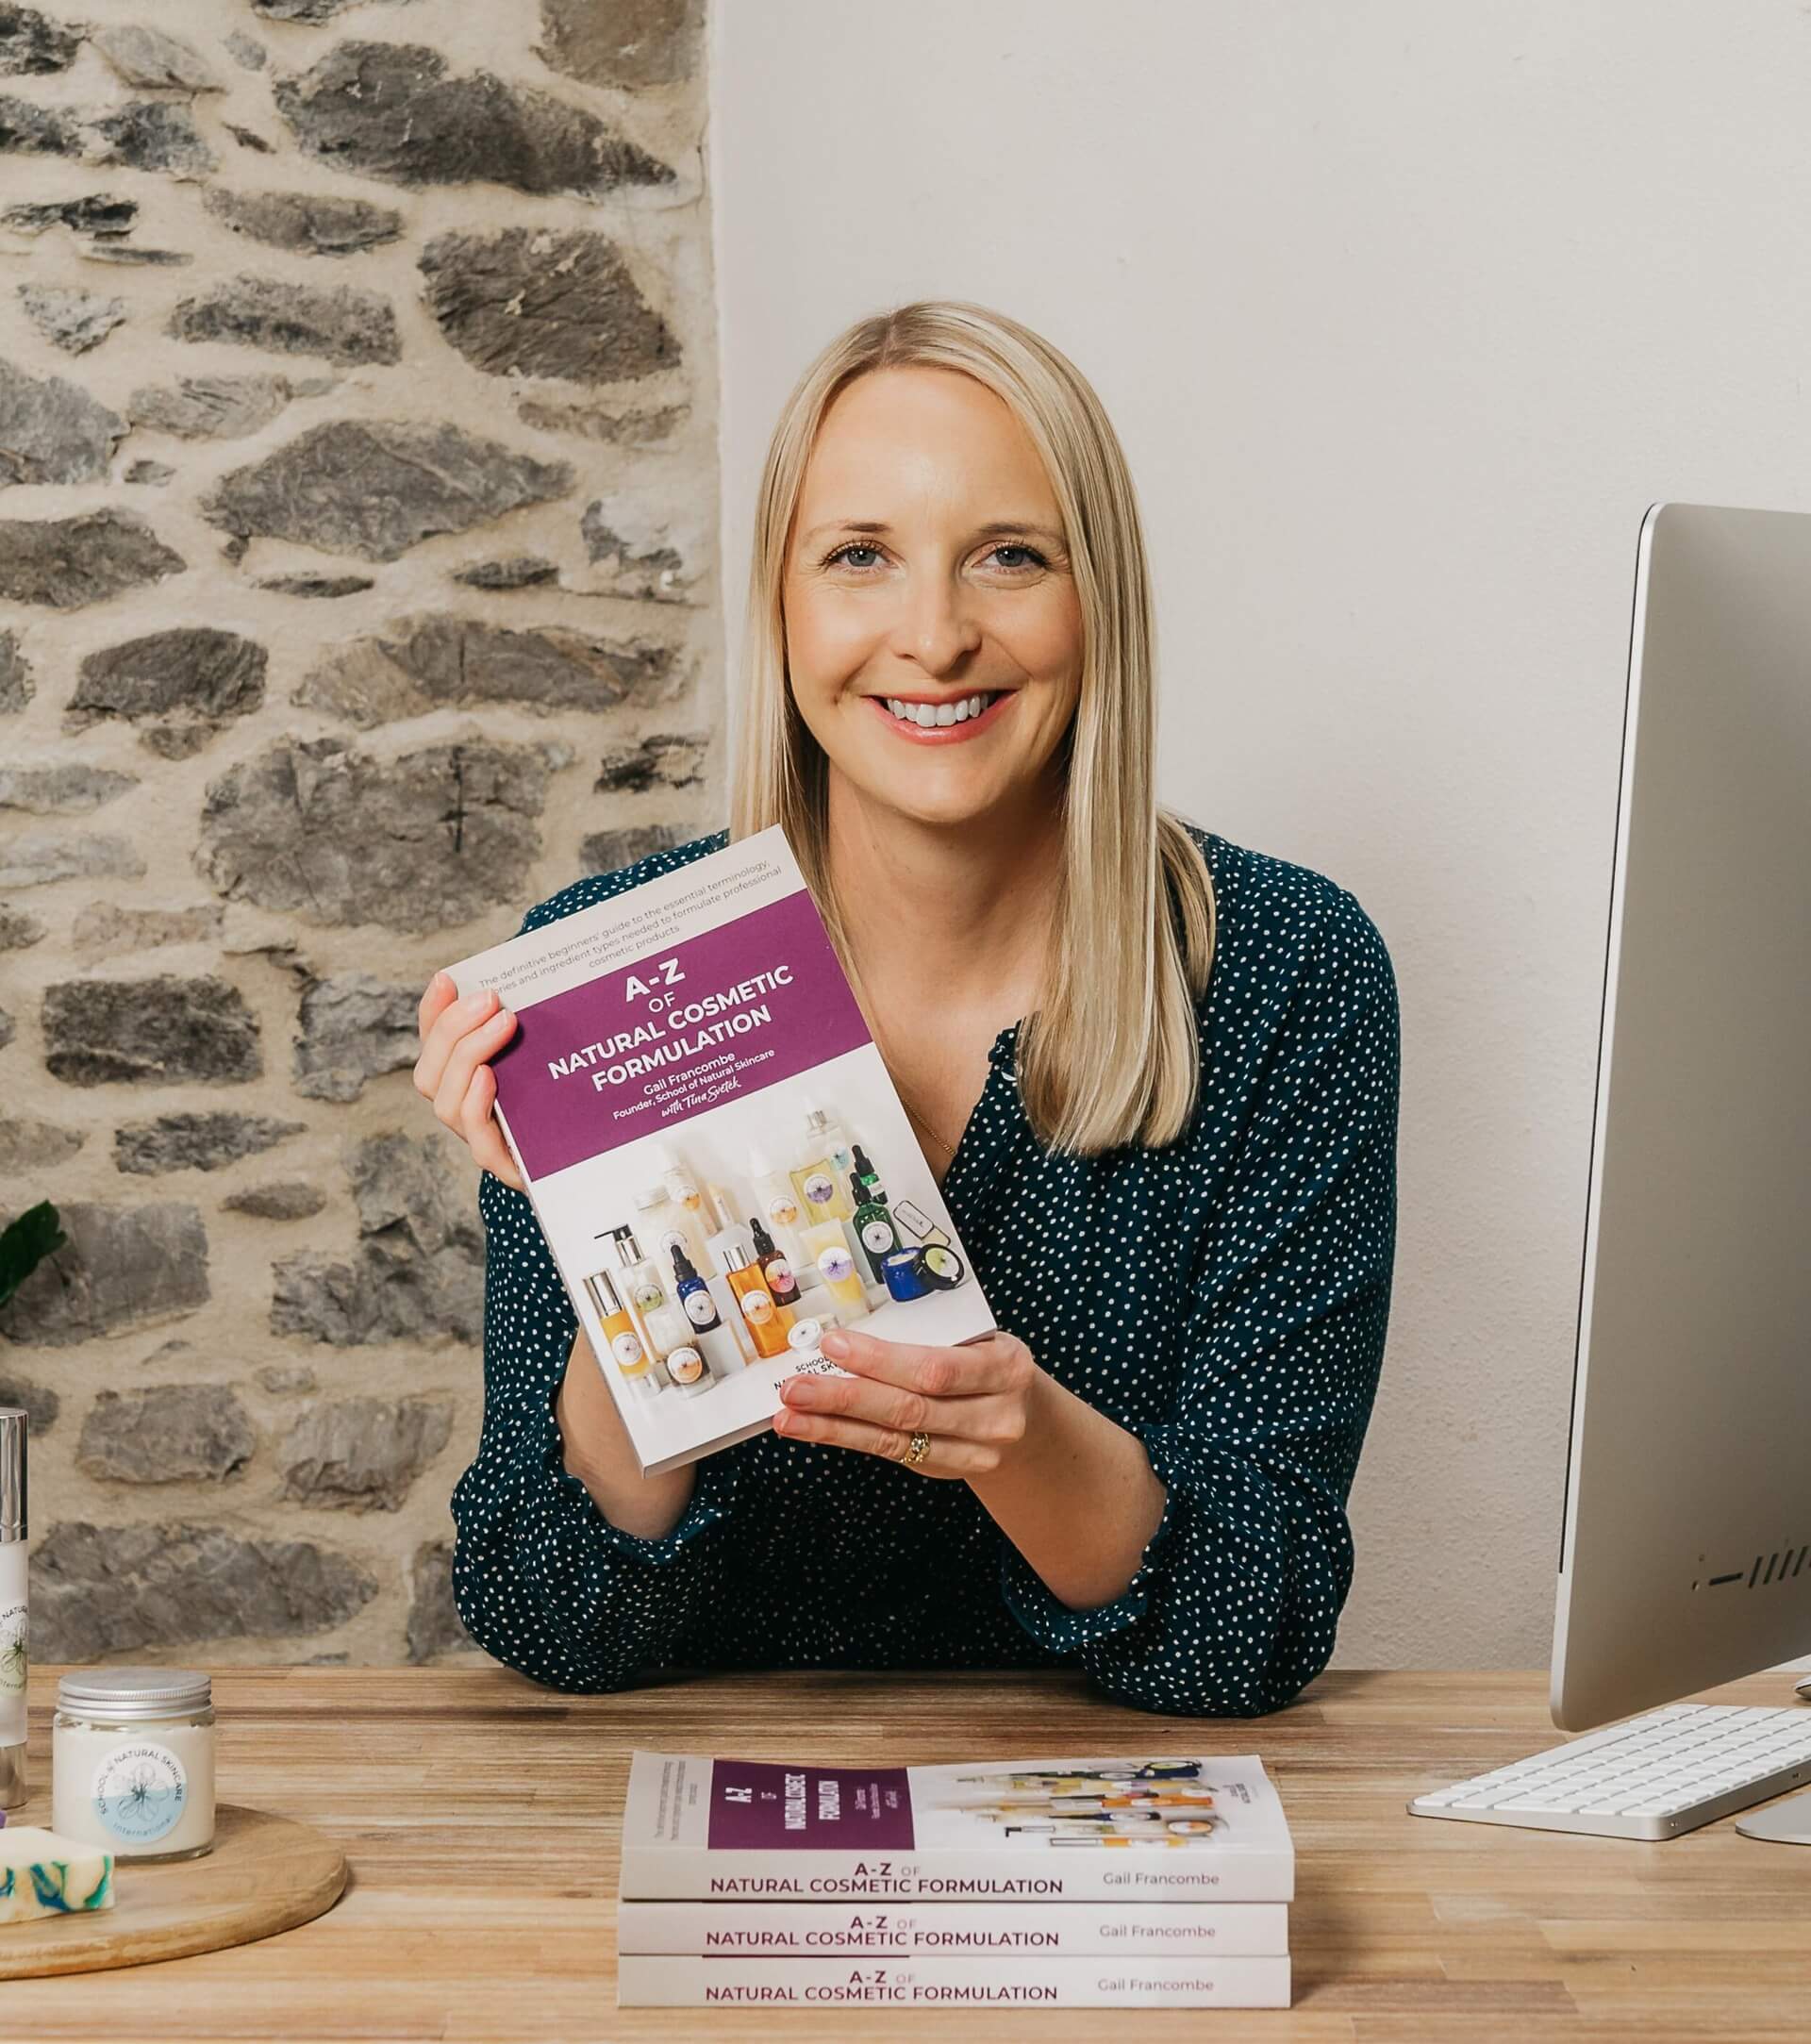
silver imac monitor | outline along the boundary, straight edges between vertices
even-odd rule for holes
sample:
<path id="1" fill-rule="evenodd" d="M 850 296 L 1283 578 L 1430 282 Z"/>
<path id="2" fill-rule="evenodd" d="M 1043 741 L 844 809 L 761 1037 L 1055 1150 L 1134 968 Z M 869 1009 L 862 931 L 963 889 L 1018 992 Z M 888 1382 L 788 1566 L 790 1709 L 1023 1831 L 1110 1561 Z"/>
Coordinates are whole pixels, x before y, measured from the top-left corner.
<path id="1" fill-rule="evenodd" d="M 1664 503 L 1649 508 L 1639 533 L 1552 1666 L 1551 1710 L 1556 1726 L 1580 1731 L 1811 1653 L 1811 514 Z"/>

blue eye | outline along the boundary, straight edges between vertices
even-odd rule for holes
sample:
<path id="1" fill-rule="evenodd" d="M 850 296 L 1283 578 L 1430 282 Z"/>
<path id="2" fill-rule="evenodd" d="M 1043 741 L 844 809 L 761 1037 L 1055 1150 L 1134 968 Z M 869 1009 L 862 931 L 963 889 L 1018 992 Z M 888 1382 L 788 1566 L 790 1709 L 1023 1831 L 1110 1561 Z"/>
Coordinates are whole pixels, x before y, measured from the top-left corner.
<path id="1" fill-rule="evenodd" d="M 998 541 L 990 551 L 994 553 L 1017 554 L 1026 557 L 1026 564 L 1040 569 L 1048 567 L 1048 560 L 1036 549 L 1021 542 Z M 879 550 L 870 542 L 852 541 L 843 543 L 823 557 L 821 566 L 832 565 L 852 554 L 877 555 Z M 861 565 L 852 562 L 846 562 L 853 567 Z M 1025 572 L 1021 568 L 1011 572 Z"/>

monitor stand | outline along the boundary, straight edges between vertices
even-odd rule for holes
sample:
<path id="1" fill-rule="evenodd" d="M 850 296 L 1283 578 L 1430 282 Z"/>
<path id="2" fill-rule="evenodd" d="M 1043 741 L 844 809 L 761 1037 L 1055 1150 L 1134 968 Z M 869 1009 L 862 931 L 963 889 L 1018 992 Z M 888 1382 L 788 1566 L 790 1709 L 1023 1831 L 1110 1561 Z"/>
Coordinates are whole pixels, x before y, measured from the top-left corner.
<path id="1" fill-rule="evenodd" d="M 1780 1842 L 1811 1846 L 1811 1791 L 1772 1803 L 1736 1820 L 1736 1829 L 1744 1836 L 1768 1842 Z M 1795 1694 L 1803 1700 L 1811 1703 L 1811 1675 L 1795 1684 Z"/>

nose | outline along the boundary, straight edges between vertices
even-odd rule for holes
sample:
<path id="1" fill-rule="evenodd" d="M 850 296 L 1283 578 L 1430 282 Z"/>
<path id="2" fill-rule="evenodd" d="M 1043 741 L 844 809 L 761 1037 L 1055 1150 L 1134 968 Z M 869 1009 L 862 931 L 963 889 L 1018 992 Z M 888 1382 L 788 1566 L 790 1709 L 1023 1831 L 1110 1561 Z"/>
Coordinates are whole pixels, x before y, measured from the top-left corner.
<path id="1" fill-rule="evenodd" d="M 940 678 L 957 669 L 981 643 L 981 627 L 972 613 L 970 593 L 959 579 L 931 572 L 910 573 L 902 579 L 898 612 L 890 637 L 889 650 L 898 657 L 914 662 L 928 675 Z"/>

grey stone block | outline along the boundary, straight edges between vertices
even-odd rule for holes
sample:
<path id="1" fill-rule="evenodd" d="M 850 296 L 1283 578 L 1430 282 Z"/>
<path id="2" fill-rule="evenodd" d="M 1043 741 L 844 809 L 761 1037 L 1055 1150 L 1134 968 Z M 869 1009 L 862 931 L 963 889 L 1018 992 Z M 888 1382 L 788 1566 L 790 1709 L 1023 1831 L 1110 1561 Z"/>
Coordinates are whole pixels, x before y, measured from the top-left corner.
<path id="1" fill-rule="evenodd" d="M 136 200 L 99 192 L 63 200 L 18 203 L 0 209 L 0 221 L 12 231 L 37 235 L 55 225 L 65 225 L 79 236 L 119 237 L 131 232 L 139 210 Z"/>
<path id="2" fill-rule="evenodd" d="M 0 631 L 0 714 L 16 714 L 24 709 L 35 691 L 30 676 L 29 665 L 20 648 L 16 635 L 8 631 Z"/>
<path id="3" fill-rule="evenodd" d="M 115 445 L 127 429 L 125 420 L 75 384 L 57 375 L 39 379 L 27 374 L 0 355 L 0 484 L 76 484 L 105 478 Z"/>
<path id="4" fill-rule="evenodd" d="M 671 440 L 689 414 L 685 404 L 616 408 L 603 406 L 567 403 L 528 392 L 518 399 L 517 411 L 523 424 L 544 431 L 570 434 L 587 440 L 633 448 L 654 448 Z"/>
<path id="5" fill-rule="evenodd" d="M 448 232 L 426 242 L 420 258 L 427 303 L 448 341 L 475 366 L 492 374 L 546 377 L 598 385 L 634 379 L 677 365 L 681 354 L 676 335 L 645 299 L 619 251 L 605 236 L 590 232 L 515 227 L 486 235 Z"/>
<path id="6" fill-rule="evenodd" d="M 349 1558 L 310 1540 L 245 1538 L 221 1528 L 181 1521 L 112 1526 L 73 1521 L 53 1524 L 33 1555 L 33 1647 L 41 1659 L 91 1663 L 145 1649 L 197 1645 L 219 1638 L 287 1637 L 323 1633 L 350 1619 L 378 1592 L 377 1580 Z"/>
<path id="7" fill-rule="evenodd" d="M 511 590 L 557 582 L 559 570 L 555 562 L 540 556 L 524 555 L 505 558 L 476 562 L 456 573 L 452 578 L 461 585 L 487 591 Z"/>
<path id="8" fill-rule="evenodd" d="M 58 1200 L 58 1216 L 68 1242 L 40 1264 L 0 1310 L 0 1335 L 22 1345 L 66 1346 L 196 1309 L 208 1302 L 208 1242 L 200 1213 L 191 1202 L 168 1201 L 127 1206 Z"/>
<path id="9" fill-rule="evenodd" d="M 414 186 L 492 182 L 536 196 L 567 192 L 600 198 L 623 186 L 666 186 L 675 182 L 673 171 L 584 110 L 482 71 L 450 76 L 443 55 L 424 44 L 345 42 L 329 50 L 307 73 L 275 82 L 273 100 L 305 151 L 344 170 Z"/>
<path id="10" fill-rule="evenodd" d="M 82 30 L 54 20 L 36 8 L 18 5 L 0 5 L 0 74 L 42 75 L 63 71 L 73 63 L 81 47 Z"/>
<path id="11" fill-rule="evenodd" d="M 287 1498 L 306 1504 L 362 1510 L 399 1510 L 415 1478 L 431 1463 L 450 1439 L 454 1404 L 450 1398 L 411 1397 L 399 1401 L 358 1397 L 314 1405 L 288 1428 L 278 1451 Z"/>
<path id="12" fill-rule="evenodd" d="M 0 764 L 0 808 L 16 808 L 41 814 L 70 814 L 92 812 L 140 784 L 136 776 L 75 761 L 62 761 L 44 764 Z"/>
<path id="13" fill-rule="evenodd" d="M 230 472 L 201 503 L 208 521 L 241 539 L 270 537 L 378 561 L 396 559 L 431 534 L 467 531 L 523 507 L 555 499 L 569 492 L 575 479 L 570 463 L 544 463 L 443 422 L 340 420 L 316 425 L 257 463 Z"/>
<path id="14" fill-rule="evenodd" d="M 23 307 L 35 327 L 55 345 L 75 356 L 97 347 L 128 315 L 124 298 L 103 297 L 75 288 L 21 283 L 16 290 Z"/>
<path id="15" fill-rule="evenodd" d="M 76 1464 L 89 1474 L 114 1481 L 151 1484 L 199 1479 L 223 1481 L 240 1472 L 255 1454 L 258 1438 L 235 1391 L 228 1386 L 197 1383 L 160 1386 L 121 1393 L 103 1389 L 84 1417 L 75 1455 Z"/>
<path id="16" fill-rule="evenodd" d="M 273 1365 L 262 1366 L 257 1372 L 257 1380 L 260 1388 L 272 1395 L 311 1395 L 318 1390 L 318 1379 L 314 1371 L 304 1365 Z"/>
<path id="17" fill-rule="evenodd" d="M 298 192 L 239 192 L 215 185 L 203 194 L 206 208 L 230 229 L 266 244 L 301 253 L 345 256 L 397 240 L 404 230 L 401 212 L 361 199 Z"/>
<path id="18" fill-rule="evenodd" d="M 280 740 L 208 785 L 196 867 L 224 898 L 240 897 L 326 925 L 370 923 L 420 933 L 453 927 L 519 897 L 541 845 L 536 824 L 546 800 L 548 769 L 538 749 L 473 740 L 427 747 L 386 761 L 353 752 L 343 739 Z"/>
<path id="19" fill-rule="evenodd" d="M 296 687 L 292 701 L 338 715 L 361 728 L 424 714 L 438 706 L 509 702 L 540 711 L 598 710 L 624 704 L 645 706 L 673 699 L 683 684 L 673 649 L 653 642 L 606 640 L 560 626 L 510 628 L 449 614 L 427 613 L 396 620 L 388 632 L 346 644 L 333 652 Z"/>
<path id="20" fill-rule="evenodd" d="M 0 840 L 0 889 L 49 884 L 68 878 L 141 878 L 146 871 L 144 862 L 128 839 L 115 833 L 90 832 L 68 836 L 47 832 L 34 832 Z"/>
<path id="21" fill-rule="evenodd" d="M 238 989 L 217 977 L 182 978 L 165 972 L 144 980 L 80 980 L 53 983 L 44 989 L 42 1014 L 46 1065 L 53 1075 L 74 1085 L 246 1082 L 261 1075 L 262 1063 L 258 1023 Z"/>
<path id="22" fill-rule="evenodd" d="M 581 870 L 586 875 L 614 872 L 656 852 L 670 849 L 703 832 L 686 830 L 671 824 L 657 823 L 602 831 L 585 836 L 579 847 Z"/>
<path id="23" fill-rule="evenodd" d="M 74 733 L 102 720 L 119 718 L 139 726 L 141 739 L 163 756 L 187 756 L 232 722 L 257 710 L 263 704 L 268 656 L 264 647 L 233 632 L 208 626 L 178 626 L 97 650 L 81 660 L 76 688 L 65 711 L 64 728 Z"/>
<path id="24" fill-rule="evenodd" d="M 349 1163 L 361 1234 L 351 1263 L 307 1251 L 277 1261 L 274 1267 L 271 1331 L 345 1347 L 449 1335 L 465 1341 L 479 1338 L 483 1301 L 483 1238 L 468 1190 L 452 1173 L 444 1142 L 434 1137 L 412 1138 L 393 1131 L 355 1144 Z"/>
<path id="25" fill-rule="evenodd" d="M 224 281 L 200 295 L 180 300 L 171 313 L 165 331 L 174 338 L 191 341 L 223 341 L 291 354 L 317 356 L 340 364 L 391 363 L 401 360 L 401 341 L 392 307 L 382 295 L 354 285 L 316 286 L 246 274 Z"/>
<path id="26" fill-rule="evenodd" d="M 27 521 L 0 521 L 0 600 L 67 609 L 82 607 L 185 570 L 183 557 L 161 542 L 141 514 L 127 510 L 101 509 L 65 518 Z"/>
<path id="27" fill-rule="evenodd" d="M 22 1183 L 30 1173 L 58 1167 L 79 1151 L 87 1138 L 82 1132 L 33 1117 L 0 1119 L 0 1176 Z"/>
<path id="28" fill-rule="evenodd" d="M 369 1079 L 413 1066 L 421 1053 L 418 1018 L 422 989 L 386 982 L 370 973 L 357 972 L 306 980 L 299 1005 L 299 1033 L 293 1044 L 293 1084 L 298 1094 L 344 1104 L 357 1098 Z"/>
<path id="29" fill-rule="evenodd" d="M 222 1202 L 224 1209 L 264 1219 L 290 1221 L 309 1218 L 326 1205 L 326 1195 L 318 1186 L 307 1181 L 277 1181 L 240 1189 Z"/>
<path id="30" fill-rule="evenodd" d="M 134 391 L 126 402 L 131 424 L 190 439 L 231 439 L 253 433 L 277 415 L 294 394 L 287 379 L 275 374 L 184 377 L 172 386 L 145 386 Z"/>
<path id="31" fill-rule="evenodd" d="M 332 600 L 367 590 L 374 586 L 374 577 L 354 573 L 332 575 L 306 573 L 262 578 L 257 585 L 261 590 L 309 600 Z"/>
<path id="32" fill-rule="evenodd" d="M 465 1628 L 455 1604 L 451 1579 L 452 1543 L 442 1540 L 422 1543 L 417 1549 L 409 1569 L 410 1605 L 407 1624 L 407 1651 L 410 1664 L 421 1665 L 456 1650 L 473 1651 L 476 1645 Z"/>
<path id="33" fill-rule="evenodd" d="M 191 45 L 162 30 L 137 24 L 114 24 L 91 30 L 90 39 L 109 65 L 127 85 L 147 90 L 208 92 L 223 89 L 206 59 Z"/>
<path id="34" fill-rule="evenodd" d="M 263 1152 L 307 1128 L 304 1122 L 221 1110 L 175 1112 L 146 1122 L 123 1123 L 114 1130 L 115 1168 L 127 1174 L 153 1175 L 189 1168 L 209 1172 Z"/>
<path id="35" fill-rule="evenodd" d="M 27 1438 L 29 1443 L 45 1434 L 54 1426 L 60 1411 L 61 1400 L 56 1389 L 8 1372 L 0 1374 L 0 1405 L 24 1409 L 27 1415 Z"/>
<path id="36" fill-rule="evenodd" d="M 149 171 L 163 171 L 183 181 L 204 178 L 217 168 L 217 159 L 202 136 L 188 107 L 166 100 L 136 101 L 86 123 L 98 145 L 102 161 Z"/>
<path id="37" fill-rule="evenodd" d="M 75 956 L 83 962 L 174 944 L 218 944 L 225 912 L 218 904 L 205 904 L 179 910 L 125 908 L 112 902 L 89 903 L 78 914 L 71 937 Z"/>
<path id="38" fill-rule="evenodd" d="M 11 94 L 0 94 L 0 153 L 55 156 L 69 158 L 81 158 L 86 144 L 78 117 L 67 108 L 42 107 Z"/>
<path id="39" fill-rule="evenodd" d="M 601 7 L 596 0 L 540 0 L 542 40 L 535 51 L 550 68 L 590 84 L 634 91 L 669 86 L 691 76 L 696 65 L 704 16 L 704 0 L 614 0 Z"/>

